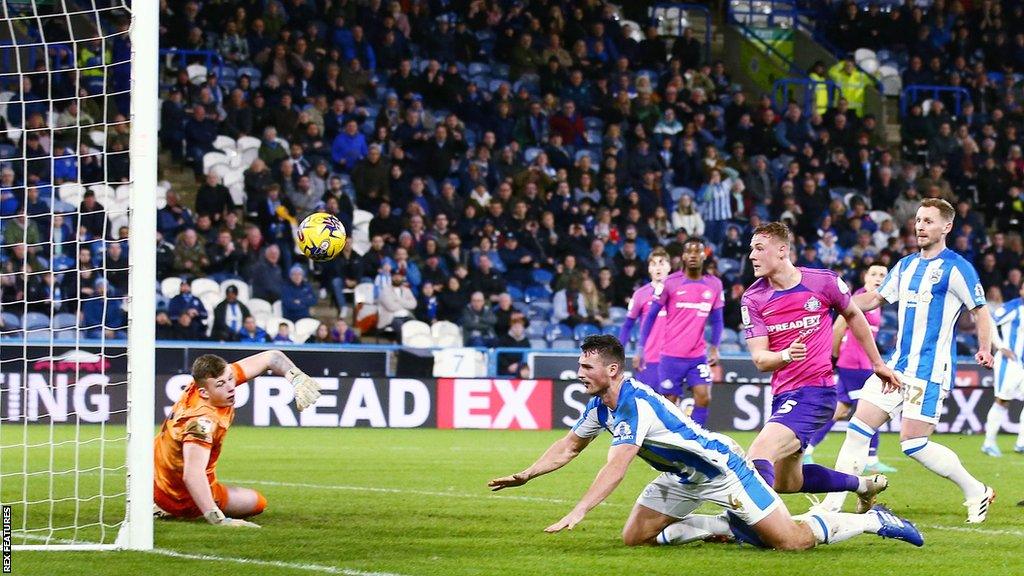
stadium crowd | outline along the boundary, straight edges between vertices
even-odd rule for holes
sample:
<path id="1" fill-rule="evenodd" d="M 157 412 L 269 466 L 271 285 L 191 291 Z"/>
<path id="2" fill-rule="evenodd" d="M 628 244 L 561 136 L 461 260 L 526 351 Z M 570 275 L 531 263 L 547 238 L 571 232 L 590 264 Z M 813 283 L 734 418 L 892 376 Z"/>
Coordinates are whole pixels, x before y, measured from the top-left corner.
<path id="1" fill-rule="evenodd" d="M 917 246 L 911 219 L 921 197 L 944 197 L 958 207 L 951 248 L 977 264 L 990 302 L 1015 298 L 1021 290 L 1024 216 L 1019 60 L 1024 32 L 1019 5 L 1005 12 L 1001 2 L 909 2 L 880 16 L 878 5 L 840 4 L 825 32 L 841 50 L 900 42 L 909 56 L 905 75 L 923 75 L 912 82 L 963 85 L 972 97 L 959 111 L 951 105 L 914 106 L 900 129 L 902 148 L 887 141 L 884 119 L 858 113 L 859 103 L 839 99 L 834 107 L 807 116 L 798 104 L 775 103 L 736 82 L 689 28 L 679 38 L 660 36 L 655 21 L 629 25 L 608 2 L 469 0 L 273 0 L 161 1 L 161 47 L 194 50 L 162 93 L 160 142 L 164 150 L 196 175 L 195 201 L 186 203 L 171 189 L 158 215 L 158 279 L 185 277 L 157 316 L 159 338 L 265 341 L 293 339 L 290 323 L 309 317 L 318 301 L 328 298 L 341 309 L 340 319 L 319 325 L 308 342 L 351 342 L 370 333 L 397 338 L 406 320 L 459 323 L 466 344 L 527 347 L 617 328 L 634 288 L 647 280 L 646 255 L 664 245 L 677 263 L 683 242 L 692 235 L 707 239 L 709 272 L 722 278 L 726 292 L 725 325 L 732 332 L 740 327 L 739 296 L 753 277 L 745 258 L 751 229 L 768 220 L 786 221 L 796 233 L 798 265 L 834 268 L 860 286 L 859 272 L 875 262 L 889 266 Z M 61 290 L 68 303 L 99 290 L 125 292 L 123 233 L 88 191 L 81 200 L 78 233 L 108 241 L 62 257 L 78 260 L 80 271 L 56 282 L 57 269 L 21 280 L 24 265 L 49 271 L 47 244 L 74 237 L 74 218 L 52 217 L 34 194 L 75 175 L 36 175 L 30 159 L 27 174 L 5 169 L 0 176 L 4 221 L 3 304 L 38 300 L 21 289 Z M 332 262 L 314 265 L 294 251 L 295 222 L 317 209 L 338 215 L 351 235 L 344 253 Z M 75 168 L 119 178 L 117 119 L 105 110 L 114 127 L 104 157 L 85 145 Z M 249 287 L 208 305 L 191 292 L 189 279 L 238 280 Z M 105 115 L 84 98 L 60 110 L 55 129 Z M 241 150 L 246 141 L 254 151 L 230 182 L 211 154 Z M 260 326 L 246 305 L 250 298 L 280 305 L 281 326 Z M 354 310 L 358 285 L 373 284 L 374 316 Z M 57 148 L 26 133 L 25 156 L 43 158 Z M 83 325 L 118 328 L 102 305 Z M 206 50 L 224 62 L 190 78 Z M 17 246 L 24 237 L 40 239 L 37 253 Z M 25 122 L 46 122 L 25 103 Z M 724 341 L 723 352 L 744 345 L 736 338 Z"/>

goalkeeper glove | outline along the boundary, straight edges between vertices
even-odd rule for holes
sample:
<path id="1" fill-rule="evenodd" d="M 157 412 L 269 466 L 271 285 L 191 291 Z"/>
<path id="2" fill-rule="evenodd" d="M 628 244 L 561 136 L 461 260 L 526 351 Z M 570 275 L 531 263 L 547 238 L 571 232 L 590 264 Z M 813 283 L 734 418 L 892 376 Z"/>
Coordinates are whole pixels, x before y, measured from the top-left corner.
<path id="1" fill-rule="evenodd" d="M 321 395 L 319 384 L 313 379 L 297 368 L 292 368 L 286 373 L 286 377 L 293 386 L 296 406 L 297 410 L 301 412 L 316 402 Z"/>
<path id="2" fill-rule="evenodd" d="M 233 527 L 260 528 L 260 525 L 241 519 L 227 518 L 223 512 L 217 508 L 213 509 L 204 514 L 204 517 L 210 524 L 222 526 Z"/>

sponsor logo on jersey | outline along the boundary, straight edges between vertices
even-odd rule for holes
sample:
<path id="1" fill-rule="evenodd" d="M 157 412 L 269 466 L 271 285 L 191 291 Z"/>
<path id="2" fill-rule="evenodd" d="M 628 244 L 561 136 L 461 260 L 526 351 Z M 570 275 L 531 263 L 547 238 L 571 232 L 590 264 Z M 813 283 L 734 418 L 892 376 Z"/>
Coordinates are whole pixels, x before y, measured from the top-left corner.
<path id="1" fill-rule="evenodd" d="M 787 331 L 797 329 L 802 329 L 815 328 L 821 324 L 821 316 L 806 316 L 798 320 L 776 324 L 768 325 L 767 330 L 769 334 Z"/>
<path id="2" fill-rule="evenodd" d="M 814 312 L 821 309 L 822 305 L 821 301 L 813 296 L 806 301 L 804 305 L 804 309 L 810 312 Z"/>
<path id="3" fill-rule="evenodd" d="M 691 302 L 676 302 L 676 309 L 690 309 L 705 313 L 709 313 L 712 308 L 712 303 L 708 302 L 699 302 L 695 303 Z"/>
<path id="4" fill-rule="evenodd" d="M 850 289 L 848 285 L 842 278 L 837 276 L 836 278 L 837 286 L 841 294 L 846 294 L 850 293 Z"/>
<path id="5" fill-rule="evenodd" d="M 741 320 L 745 328 L 751 328 L 752 324 L 749 312 L 748 306 L 743 305 L 745 306 L 741 306 Z"/>
<path id="6" fill-rule="evenodd" d="M 933 299 L 933 295 L 930 291 L 920 292 L 914 292 L 907 290 L 901 292 L 900 299 L 905 302 L 909 307 L 916 307 L 917 304 L 927 304 Z"/>

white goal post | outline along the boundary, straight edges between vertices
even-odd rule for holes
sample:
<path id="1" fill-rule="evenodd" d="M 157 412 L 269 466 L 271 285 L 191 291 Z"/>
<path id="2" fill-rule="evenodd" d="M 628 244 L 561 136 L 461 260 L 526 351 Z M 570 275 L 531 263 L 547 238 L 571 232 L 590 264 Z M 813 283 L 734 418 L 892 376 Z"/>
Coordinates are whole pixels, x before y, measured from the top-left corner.
<path id="1" fill-rule="evenodd" d="M 10 507 L 13 549 L 35 550 L 153 549 L 153 474 L 157 175 L 159 84 L 159 2 L 155 0 L 5 0 L 0 3 L 0 175 L 0 473 L 0 504 Z M 89 216 L 102 215 L 99 234 L 80 234 Z M 91 197 L 104 206 L 94 211 L 82 200 Z"/>

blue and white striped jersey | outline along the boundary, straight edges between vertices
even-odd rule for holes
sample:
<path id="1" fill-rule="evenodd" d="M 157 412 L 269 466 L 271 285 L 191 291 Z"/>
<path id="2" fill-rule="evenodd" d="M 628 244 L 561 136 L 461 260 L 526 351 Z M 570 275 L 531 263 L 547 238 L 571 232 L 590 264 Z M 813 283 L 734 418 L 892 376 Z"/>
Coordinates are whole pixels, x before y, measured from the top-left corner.
<path id="1" fill-rule="evenodd" d="M 994 323 L 999 331 L 999 335 L 1004 345 L 1015 353 L 1018 359 L 1024 357 L 1024 300 L 1017 298 L 1004 303 L 993 312 Z"/>
<path id="2" fill-rule="evenodd" d="M 940 384 L 945 389 L 950 388 L 955 370 L 955 327 L 959 316 L 965 307 L 971 310 L 986 304 L 983 289 L 976 271 L 968 261 L 951 250 L 945 249 L 937 256 L 928 260 L 915 253 L 903 258 L 891 269 L 877 292 L 889 303 L 898 302 L 898 328 L 895 349 L 888 364 L 895 370 L 926 381 Z"/>
<path id="3" fill-rule="evenodd" d="M 677 474 L 682 483 L 703 484 L 726 475 L 733 475 L 743 479 L 756 472 L 745 460 L 742 450 L 736 442 L 727 436 L 707 431 L 688 417 L 676 406 L 648 386 L 630 377 L 623 382 L 616 409 L 612 411 L 596 397 L 591 399 L 579 421 L 573 427 L 573 432 L 583 438 L 593 438 L 606 429 L 613 434 L 612 446 L 630 444 L 640 446 L 639 456 L 657 470 Z"/>

